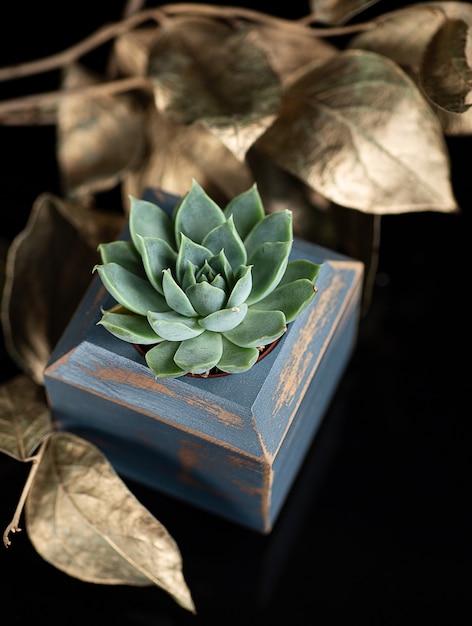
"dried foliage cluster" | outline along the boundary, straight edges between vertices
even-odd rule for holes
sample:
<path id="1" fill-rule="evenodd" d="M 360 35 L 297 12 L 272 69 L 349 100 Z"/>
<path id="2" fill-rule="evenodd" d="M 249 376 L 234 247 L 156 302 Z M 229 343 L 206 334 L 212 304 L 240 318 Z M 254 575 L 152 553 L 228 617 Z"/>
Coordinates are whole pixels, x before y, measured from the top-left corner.
<path id="1" fill-rule="evenodd" d="M 64 79 L 59 91 L 0 103 L 0 124 L 56 123 L 59 139 L 57 158 L 64 189 L 62 198 L 46 193 L 35 201 L 26 227 L 9 246 L 3 279 L 2 322 L 8 353 L 25 373 L 0 387 L 0 450 L 20 461 L 32 461 L 32 473 L 4 542 L 17 528 L 25 500 L 27 530 L 38 552 L 57 567 L 78 578 L 102 583 L 155 584 L 169 591 L 183 607 L 195 610 L 182 574 L 180 554 L 171 537 L 128 492 L 102 455 L 82 439 L 54 432 L 42 388 L 42 372 L 51 351 L 91 277 L 98 242 L 114 240 L 126 220 L 128 195 L 139 197 L 146 187 L 160 187 L 173 194 L 184 195 L 193 177 L 222 205 L 256 181 L 269 213 L 289 208 L 294 212 L 294 234 L 363 260 L 366 266 L 365 300 L 368 304 L 382 215 L 420 211 L 459 212 L 451 184 L 447 138 L 472 133 L 472 5 L 468 2 L 421 2 L 362 21 L 362 11 L 376 3 L 363 0 L 310 0 L 305 20 L 286 20 L 248 9 L 200 4 L 170 4 L 140 10 L 90 36 L 63 54 L 0 70 L 0 81 L 62 67 Z M 107 70 L 87 67 L 79 61 L 86 53 L 105 44 L 112 46 Z M 114 212 L 97 207 L 97 194 L 119 187 L 124 205 Z M 102 511 L 92 507 L 86 493 L 103 506 Z M 89 470 L 79 475 L 78 466 Z"/>

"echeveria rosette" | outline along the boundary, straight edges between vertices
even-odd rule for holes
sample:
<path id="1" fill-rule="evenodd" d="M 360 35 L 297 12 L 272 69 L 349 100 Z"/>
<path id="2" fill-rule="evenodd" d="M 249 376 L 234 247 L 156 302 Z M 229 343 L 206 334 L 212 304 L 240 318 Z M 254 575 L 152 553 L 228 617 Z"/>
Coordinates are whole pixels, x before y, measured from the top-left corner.
<path id="1" fill-rule="evenodd" d="M 170 215 L 154 203 L 130 197 L 129 229 L 130 240 L 100 244 L 99 248 L 102 264 L 95 267 L 106 289 L 118 304 L 104 312 L 99 323 L 121 340 L 150 347 L 145 354 L 146 362 L 157 378 L 178 377 L 188 373 L 206 375 L 213 367 L 228 373 L 245 372 L 256 363 L 261 349 L 282 336 L 290 323 L 309 305 L 316 293 L 315 281 L 321 266 L 307 260 L 289 260 L 293 241 L 291 212 L 286 210 L 266 215 L 256 186 L 237 196 L 222 210 L 206 193 L 195 180 L 190 190 L 181 200 Z"/>

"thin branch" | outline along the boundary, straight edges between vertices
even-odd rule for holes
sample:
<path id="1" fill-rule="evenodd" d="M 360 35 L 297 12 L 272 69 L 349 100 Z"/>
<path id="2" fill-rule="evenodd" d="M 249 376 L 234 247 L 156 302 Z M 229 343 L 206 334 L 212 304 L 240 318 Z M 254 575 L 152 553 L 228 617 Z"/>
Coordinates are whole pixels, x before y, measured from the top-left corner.
<path id="1" fill-rule="evenodd" d="M 151 79 L 141 76 L 136 76 L 109 82 L 102 83 L 85 87 L 80 87 L 22 97 L 0 102 L 0 125 L 13 124 L 23 123 L 27 120 L 30 122 L 36 118 L 40 120 L 44 118 L 51 119 L 51 108 L 55 109 L 62 100 L 72 97 L 85 99 L 139 89 L 151 92 L 153 87 Z"/>
<path id="2" fill-rule="evenodd" d="M 6 81 L 55 70 L 76 61 L 81 57 L 114 38 L 124 34 L 133 28 L 147 21 L 154 21 L 159 24 L 171 15 L 192 15 L 231 18 L 239 17 L 260 23 L 267 23 L 294 33 L 303 31 L 317 37 L 325 37 L 349 34 L 374 28 L 376 24 L 370 23 L 360 24 L 351 26 L 314 28 L 308 26 L 315 18 L 313 13 L 302 20 L 294 21 L 280 18 L 255 10 L 229 6 L 223 7 L 200 4 L 185 4 L 165 4 L 158 8 L 149 9 L 133 14 L 119 22 L 104 26 L 93 34 L 69 48 L 57 54 L 41 59 L 11 66 L 0 69 L 0 81 Z"/>
<path id="3" fill-rule="evenodd" d="M 133 15 L 119 22 L 105 26 L 80 42 L 61 52 L 51 56 L 33 61 L 2 68 L 0 68 L 0 82 L 24 77 L 36 74 L 55 70 L 72 63 L 76 61 L 82 56 L 90 52 L 101 45 L 116 37 L 126 33 L 129 30 L 144 22 L 151 20 L 158 22 L 165 18 L 160 9 L 150 9 Z"/>
<path id="4" fill-rule="evenodd" d="M 19 525 L 23 509 L 36 474 L 45 449 L 49 439 L 45 439 L 42 443 L 37 454 L 29 459 L 26 459 L 32 462 L 32 465 L 28 477 L 24 486 L 17 506 L 13 518 L 6 528 L 3 534 L 3 542 L 5 547 L 9 547 L 11 544 L 9 537 L 9 533 L 14 533 L 21 532 L 21 529 Z"/>
<path id="5" fill-rule="evenodd" d="M 291 20 L 274 16 L 260 11 L 234 6 L 216 6 L 204 4 L 198 4 L 183 3 L 177 4 L 161 5 L 160 10 L 168 16 L 173 15 L 199 15 L 211 17 L 234 18 L 244 18 L 254 22 L 267 24 L 276 26 L 288 31 L 309 33 L 315 37 L 321 37 L 340 36 L 369 30 L 375 27 L 374 23 L 366 23 L 348 26 L 311 28 L 309 26 L 316 21 L 316 15 L 312 13 L 304 18 L 297 20 Z"/>

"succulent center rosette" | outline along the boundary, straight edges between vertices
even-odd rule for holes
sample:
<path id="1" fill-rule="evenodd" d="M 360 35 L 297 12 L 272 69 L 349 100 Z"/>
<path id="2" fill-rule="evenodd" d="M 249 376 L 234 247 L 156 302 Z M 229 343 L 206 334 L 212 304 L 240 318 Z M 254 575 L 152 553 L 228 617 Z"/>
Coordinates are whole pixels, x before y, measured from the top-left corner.
<path id="1" fill-rule="evenodd" d="M 99 323 L 120 340 L 149 347 L 145 353 L 146 362 L 157 378 L 178 377 L 189 373 L 205 375 L 214 368 L 227 373 L 245 372 L 255 364 L 262 349 L 282 336 L 290 323 L 309 305 L 316 293 L 315 281 L 321 266 L 307 260 L 289 260 L 293 241 L 291 212 L 286 210 L 266 215 L 256 185 L 231 200 L 223 211 L 194 180 L 189 191 L 169 214 L 156 204 L 130 196 L 129 229 L 131 239 L 100 244 L 98 249 L 103 263 L 95 267 L 105 287 L 118 304 L 103 312 Z"/>

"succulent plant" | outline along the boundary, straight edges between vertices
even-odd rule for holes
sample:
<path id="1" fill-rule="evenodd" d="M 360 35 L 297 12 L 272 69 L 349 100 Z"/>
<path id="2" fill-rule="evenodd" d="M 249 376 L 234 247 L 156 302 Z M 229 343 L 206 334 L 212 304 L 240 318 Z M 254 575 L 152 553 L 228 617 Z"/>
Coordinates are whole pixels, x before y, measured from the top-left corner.
<path id="1" fill-rule="evenodd" d="M 289 260 L 293 242 L 291 210 L 266 214 L 256 185 L 232 199 L 223 211 L 193 179 L 190 190 L 180 200 L 170 214 L 155 203 L 130 196 L 129 239 L 100 244 L 98 248 L 102 263 L 95 266 L 102 283 L 118 304 L 103 312 L 99 323 L 119 339 L 146 347 L 145 356 L 146 362 L 157 378 L 178 377 L 187 374 L 207 375 L 214 368 L 226 373 L 245 372 L 256 363 L 262 349 L 282 336 L 290 322 L 297 318 L 313 299 L 317 290 L 314 283 L 321 266 L 308 260 Z"/>

